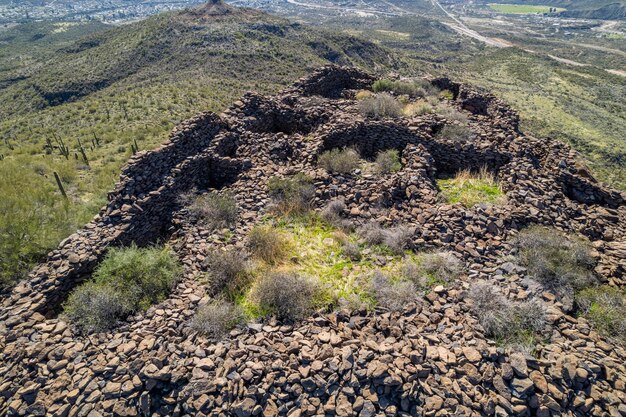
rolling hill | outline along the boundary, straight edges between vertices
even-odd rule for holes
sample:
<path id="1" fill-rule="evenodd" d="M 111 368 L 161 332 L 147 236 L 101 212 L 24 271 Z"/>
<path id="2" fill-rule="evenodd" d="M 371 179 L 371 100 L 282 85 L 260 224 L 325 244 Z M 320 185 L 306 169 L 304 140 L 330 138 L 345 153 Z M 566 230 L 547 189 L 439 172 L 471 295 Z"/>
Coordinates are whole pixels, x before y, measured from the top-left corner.
<path id="1" fill-rule="evenodd" d="M 0 212 L 0 278 L 7 282 L 19 277 L 50 248 L 92 216 L 101 206 L 121 167 L 135 148 L 148 149 L 162 142 L 176 123 L 204 110 L 220 111 L 247 90 L 275 91 L 298 78 L 312 68 L 328 62 L 366 67 L 369 71 L 400 65 L 387 50 L 373 43 L 339 32 L 310 28 L 249 9 L 240 9 L 213 1 L 201 7 L 156 16 L 140 22 L 106 30 L 98 26 L 64 32 L 63 40 L 53 41 L 58 23 L 27 29 L 16 27 L 3 33 L 4 44 L 0 50 L 4 62 L 19 62 L 22 53 L 6 40 L 24 33 L 39 33 L 37 43 L 47 38 L 51 40 L 40 52 L 29 56 L 28 64 L 5 69 L 0 90 L 0 102 L 12 104 L 0 107 L 0 160 L 1 193 Z M 56 171 L 69 198 L 65 201 L 58 189 L 54 177 Z M 74 34 L 78 39 L 68 42 Z"/>

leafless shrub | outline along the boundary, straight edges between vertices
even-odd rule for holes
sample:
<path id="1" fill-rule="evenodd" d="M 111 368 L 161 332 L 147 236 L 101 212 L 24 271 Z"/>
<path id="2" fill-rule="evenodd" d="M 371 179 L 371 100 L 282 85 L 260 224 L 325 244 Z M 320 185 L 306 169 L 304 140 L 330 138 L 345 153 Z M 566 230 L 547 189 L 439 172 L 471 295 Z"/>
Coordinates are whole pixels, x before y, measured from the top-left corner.
<path id="1" fill-rule="evenodd" d="M 370 222 L 361 226 L 357 229 L 357 233 L 365 240 L 367 244 L 372 245 L 378 245 L 384 243 L 386 236 L 386 230 L 377 223 L 375 222 Z"/>
<path id="2" fill-rule="evenodd" d="M 352 227 L 352 222 L 348 219 L 344 217 L 344 213 L 347 208 L 345 204 L 342 200 L 333 200 L 328 203 L 326 207 L 322 210 L 320 214 L 322 219 L 332 226 L 345 230 L 350 230 Z"/>
<path id="3" fill-rule="evenodd" d="M 361 251 L 358 245 L 353 243 L 348 242 L 341 246 L 343 247 L 342 248 L 343 254 L 350 259 L 354 261 L 356 261 L 360 260 L 362 256 Z"/>
<path id="4" fill-rule="evenodd" d="M 401 225 L 386 231 L 384 239 L 384 244 L 392 250 L 395 254 L 401 254 L 411 245 L 411 241 L 415 230 L 405 226 Z"/>
<path id="5" fill-rule="evenodd" d="M 455 256 L 449 252 L 439 252 L 435 253 L 423 254 L 420 266 L 423 273 L 436 280 L 441 280 L 447 282 L 455 281 L 463 272 L 463 263 Z"/>
<path id="6" fill-rule="evenodd" d="M 441 138 L 446 139 L 457 141 L 464 141 L 472 138 L 474 135 L 473 133 L 467 126 L 463 125 L 448 124 L 436 135 Z"/>
<path id="7" fill-rule="evenodd" d="M 191 323 L 192 328 L 210 338 L 218 339 L 224 336 L 237 325 L 241 323 L 245 320 L 243 310 L 238 306 L 221 299 L 216 299 L 199 308 Z"/>
<path id="8" fill-rule="evenodd" d="M 204 262 L 205 267 L 208 269 L 209 287 L 209 294 L 214 295 L 220 293 L 224 293 L 229 296 L 231 296 L 246 285 L 247 281 L 246 271 L 248 264 L 246 255 L 240 251 L 231 249 L 226 251 L 216 250 L 209 252 Z"/>
<path id="9" fill-rule="evenodd" d="M 409 304 L 418 301 L 418 290 L 414 283 L 408 281 L 392 282 L 390 278 L 380 271 L 376 271 L 373 276 L 371 285 L 372 291 L 379 305 L 393 311 L 401 311 Z"/>
<path id="10" fill-rule="evenodd" d="M 377 171 L 381 174 L 387 174 L 399 171 L 401 168 L 399 153 L 396 149 L 390 149 L 389 150 L 378 152 L 375 162 L 376 163 Z"/>
<path id="11" fill-rule="evenodd" d="M 296 274 L 284 273 L 273 273 L 262 279 L 253 289 L 253 297 L 262 309 L 270 314 L 275 315 L 278 319 L 286 321 L 293 321 L 305 318 L 313 312 L 314 308 L 314 299 L 318 291 L 317 285 L 313 282 Z"/>

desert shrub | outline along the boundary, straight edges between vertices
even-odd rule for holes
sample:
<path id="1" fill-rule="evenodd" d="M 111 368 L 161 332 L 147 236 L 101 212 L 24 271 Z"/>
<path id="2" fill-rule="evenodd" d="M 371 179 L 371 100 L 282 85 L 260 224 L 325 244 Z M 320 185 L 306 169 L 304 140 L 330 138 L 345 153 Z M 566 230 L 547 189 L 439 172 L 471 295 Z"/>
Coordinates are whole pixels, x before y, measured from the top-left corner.
<path id="1" fill-rule="evenodd" d="M 478 283 L 473 286 L 469 295 L 473 303 L 472 308 L 487 336 L 504 345 L 527 349 L 533 349 L 541 335 L 546 325 L 546 307 L 540 300 L 532 300 L 514 304 L 504 297 L 496 286 L 486 283 Z"/>
<path id="2" fill-rule="evenodd" d="M 318 165 L 331 173 L 341 173 L 343 174 L 353 172 L 359 165 L 360 161 L 360 157 L 357 151 L 350 148 L 344 149 L 332 149 L 321 154 L 318 158 Z"/>
<path id="3" fill-rule="evenodd" d="M 401 167 L 399 152 L 393 148 L 388 150 L 379 152 L 376 157 L 375 163 L 377 171 L 381 174 L 387 174 L 399 171 Z"/>
<path id="4" fill-rule="evenodd" d="M 310 178 L 303 174 L 298 174 L 290 178 L 271 177 L 268 183 L 268 193 L 279 211 L 284 214 L 295 213 L 302 213 L 309 209 L 311 201 L 315 195 L 315 188 Z"/>
<path id="5" fill-rule="evenodd" d="M 393 252 L 396 254 L 402 254 L 411 244 L 411 240 L 414 234 L 414 230 L 405 226 L 401 225 L 393 228 L 389 230 L 385 231 L 385 235 L 383 243 Z"/>
<path id="6" fill-rule="evenodd" d="M 399 117 L 402 115 L 403 107 L 401 103 L 393 96 L 387 93 L 380 93 L 362 100 L 359 104 L 359 109 L 362 114 L 369 117 L 380 118 L 395 117 Z"/>
<path id="7" fill-rule="evenodd" d="M 134 245 L 126 248 L 111 249 L 105 258 L 94 272 L 92 280 L 75 290 L 64 305 L 65 314 L 79 327 L 87 331 L 102 330 L 112 326 L 132 312 L 146 309 L 151 305 L 165 298 L 181 274 L 180 263 L 168 249 L 155 247 L 142 249 Z"/>
<path id="8" fill-rule="evenodd" d="M 415 116 L 419 116 L 427 114 L 433 113 L 434 109 L 433 109 L 432 105 L 424 101 L 418 101 L 413 103 L 409 103 L 405 106 L 403 111 L 404 115 L 410 117 Z"/>
<path id="9" fill-rule="evenodd" d="M 377 270 L 371 280 L 371 288 L 378 305 L 393 311 L 400 311 L 404 309 L 406 305 L 418 301 L 418 289 L 415 284 L 409 281 L 405 281 L 393 282 L 387 275 Z"/>
<path id="10" fill-rule="evenodd" d="M 273 264 L 283 259 L 287 254 L 287 243 L 284 237 L 274 228 L 267 226 L 257 226 L 249 232 L 247 245 L 253 255 L 270 264 Z"/>
<path id="11" fill-rule="evenodd" d="M 378 80 L 372 85 L 372 90 L 377 93 L 388 92 L 392 92 L 398 95 L 408 95 L 414 97 L 424 97 L 431 88 L 429 82 L 406 82 L 384 79 Z"/>
<path id="12" fill-rule="evenodd" d="M 614 287 L 604 286 L 598 287 L 588 288 L 581 291 L 576 295 L 576 305 L 579 311 L 592 325 L 598 332 L 610 338 L 615 339 L 621 343 L 626 343 L 626 304 L 624 292 Z"/>
<path id="13" fill-rule="evenodd" d="M 357 234 L 361 236 L 365 241 L 369 245 L 376 245 L 383 244 L 385 240 L 386 234 L 386 230 L 379 224 L 375 222 L 370 222 L 360 226 L 357 230 Z"/>
<path id="14" fill-rule="evenodd" d="M 248 264 L 246 255 L 239 250 L 235 250 L 231 249 L 226 251 L 216 250 L 209 252 L 204 262 L 205 267 L 208 269 L 209 293 L 213 295 L 220 293 L 224 293 L 228 296 L 234 296 L 236 293 L 244 288 L 247 282 L 247 277 L 246 272 Z"/>
<path id="15" fill-rule="evenodd" d="M 454 95 L 452 91 L 445 89 L 441 91 L 440 91 L 439 95 L 444 98 L 448 100 L 452 100 L 454 99 Z"/>
<path id="16" fill-rule="evenodd" d="M 348 219 L 344 217 L 344 213 L 347 208 L 345 204 L 342 200 L 333 200 L 328 203 L 322 210 L 320 214 L 321 218 L 330 225 L 344 230 L 349 230 L 353 228 L 352 222 Z"/>
<path id="17" fill-rule="evenodd" d="M 358 92 L 357 92 L 355 96 L 355 99 L 360 101 L 361 100 L 362 100 L 373 95 L 373 93 L 367 90 L 362 90 Z"/>
<path id="18" fill-rule="evenodd" d="M 361 251 L 358 245 L 354 243 L 348 242 L 347 242 L 342 245 L 342 253 L 347 257 L 353 261 L 357 261 L 361 259 L 362 256 Z"/>
<path id="19" fill-rule="evenodd" d="M 446 139 L 457 141 L 463 141 L 468 140 L 472 138 L 474 134 L 468 127 L 464 125 L 450 124 L 446 124 L 442 130 L 436 135 L 441 138 Z"/>
<path id="20" fill-rule="evenodd" d="M 191 327 L 197 331 L 213 339 L 220 339 L 236 326 L 245 320 L 243 309 L 241 307 L 221 299 L 215 299 L 199 308 L 191 322 Z"/>
<path id="21" fill-rule="evenodd" d="M 517 250 L 517 256 L 521 264 L 526 267 L 529 276 L 539 282 L 549 291 L 555 294 L 568 310 L 573 307 L 574 296 L 576 292 L 590 286 L 594 285 L 597 281 L 593 271 L 595 265 L 595 261 L 591 254 L 591 248 L 589 244 L 580 239 L 568 237 L 556 230 L 538 226 L 533 226 L 524 230 L 515 238 L 514 243 Z"/>
<path id="22" fill-rule="evenodd" d="M 237 205 L 233 196 L 229 194 L 220 194 L 212 192 L 195 198 L 188 208 L 191 216 L 204 225 L 214 230 L 220 228 L 232 226 L 237 221 Z"/>
<path id="23" fill-rule="evenodd" d="M 132 301 L 126 297 L 120 292 L 111 287 L 99 285 L 94 282 L 89 282 L 81 286 L 71 293 L 64 306 L 64 312 L 72 322 L 82 330 L 88 332 L 105 330 L 115 326 L 117 322 L 131 313 L 134 309 Z"/>
<path id="24" fill-rule="evenodd" d="M 421 256 L 420 269 L 430 278 L 439 281 L 450 282 L 456 280 L 463 272 L 463 263 L 455 256 L 449 252 L 439 252 L 435 253 L 429 253 Z"/>
<path id="25" fill-rule="evenodd" d="M 492 173 L 483 167 L 479 172 L 472 172 L 468 170 L 459 171 L 453 178 L 436 180 L 440 192 L 439 196 L 444 201 L 451 204 L 460 203 L 466 207 L 470 208 L 477 204 L 504 204 L 506 200 L 505 194 Z"/>
<path id="26" fill-rule="evenodd" d="M 444 117 L 449 121 L 456 121 L 466 125 L 469 120 L 467 114 L 460 111 L 453 107 L 447 105 L 437 106 L 437 113 Z"/>
<path id="27" fill-rule="evenodd" d="M 305 318 L 313 312 L 314 308 L 314 300 L 319 290 L 315 283 L 298 275 L 289 273 L 273 273 L 261 279 L 253 289 L 253 299 L 257 302 L 261 309 L 269 314 L 275 315 L 280 320 L 289 321 L 293 321 Z"/>

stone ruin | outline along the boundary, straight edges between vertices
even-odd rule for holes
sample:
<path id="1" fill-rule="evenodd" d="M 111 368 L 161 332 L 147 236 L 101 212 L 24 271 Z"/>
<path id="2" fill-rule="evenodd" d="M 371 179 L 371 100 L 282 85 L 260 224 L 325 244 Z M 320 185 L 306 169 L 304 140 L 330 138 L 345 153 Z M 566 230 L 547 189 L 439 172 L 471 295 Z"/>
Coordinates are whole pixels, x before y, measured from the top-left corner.
<path id="1" fill-rule="evenodd" d="M 525 285 L 523 271 L 510 270 L 502 259 L 512 251 L 507 237 L 530 224 L 541 224 L 584 235 L 592 241 L 599 260 L 596 272 L 610 285 L 623 286 L 626 269 L 626 201 L 622 194 L 605 188 L 577 166 L 577 153 L 558 141 L 529 137 L 520 132 L 518 115 L 494 96 L 445 78 L 432 80 L 433 85 L 453 92 L 453 105 L 468 114 L 474 139 L 457 141 L 436 136 L 449 121 L 437 114 L 374 121 L 359 114 L 354 92 L 370 87 L 375 78 L 355 69 L 327 66 L 274 97 L 249 93 L 222 114 L 203 113 L 179 125 L 161 148 L 135 155 L 126 166 L 105 207 L 88 225 L 62 242 L 25 280 L 0 298 L 0 416 L 97 416 L 266 415 L 411 416 L 482 415 L 489 416 L 626 415 L 626 351 L 593 331 L 585 320 L 570 317 L 549 293 L 538 294 L 549 303 L 549 319 L 554 333 L 535 358 L 505 351 L 485 337 L 465 298 L 472 280 L 487 279 L 501 286 L 510 299 L 524 300 L 532 290 Z M 214 244 L 207 241 L 208 231 L 190 221 L 179 196 L 191 190 L 231 190 L 238 201 L 239 223 L 230 244 L 237 247 L 268 206 L 267 180 L 274 175 L 284 176 L 306 171 L 316 182 L 315 208 L 339 197 L 347 204 L 347 215 L 357 224 L 375 220 L 385 225 L 408 224 L 414 227 L 413 247 L 423 249 L 439 248 L 456 252 L 470 269 L 469 276 L 442 290 L 428 294 L 423 303 L 400 312 L 342 312 L 319 314 L 293 326 L 271 321 L 235 329 L 224 341 L 212 342 L 192 330 L 188 323 L 207 291 L 196 278 L 204 270 L 203 259 Z M 149 243 L 168 241 L 185 267 L 185 275 L 168 299 L 107 333 L 81 335 L 58 316 L 66 296 L 90 275 L 110 247 Z M 483 167 L 494 173 L 507 195 L 507 204 L 495 206 L 478 205 L 473 208 L 437 203 L 437 176 Z M 372 160 L 381 149 L 400 150 L 403 169 L 383 177 L 328 174 L 316 166 L 317 157 L 325 150 L 353 146 L 363 158 Z"/>

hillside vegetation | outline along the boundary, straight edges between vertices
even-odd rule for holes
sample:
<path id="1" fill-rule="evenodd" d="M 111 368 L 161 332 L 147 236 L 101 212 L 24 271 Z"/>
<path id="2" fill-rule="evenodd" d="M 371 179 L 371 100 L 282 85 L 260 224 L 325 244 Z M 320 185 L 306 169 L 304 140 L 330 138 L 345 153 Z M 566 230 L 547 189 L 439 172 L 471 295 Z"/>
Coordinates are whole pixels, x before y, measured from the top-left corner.
<path id="1" fill-rule="evenodd" d="M 19 278 L 52 247 L 95 214 L 133 148 L 148 149 L 162 142 L 175 124 L 201 111 L 220 111 L 248 90 L 275 91 L 303 75 L 312 68 L 328 62 L 357 65 L 373 69 L 394 64 L 386 51 L 374 44 L 340 33 L 312 29 L 255 11 L 212 4 L 195 9 L 156 16 L 141 22 L 105 31 L 95 30 L 73 43 L 53 42 L 40 53 L 33 53 L 29 63 L 12 69 L 13 73 L 25 74 L 8 82 L 0 89 L 0 102 L 12 104 L 0 106 L 0 170 L 2 199 L 0 210 L 0 279 L 6 283 Z M 17 46 L 7 43 L 0 52 L 6 62 L 17 59 Z M 38 26 L 37 33 L 47 33 L 41 39 L 52 36 L 57 24 Z M 58 173 L 69 201 L 64 199 L 55 182 L 54 172 Z M 18 27 L 2 33 L 5 40 L 24 30 Z"/>

